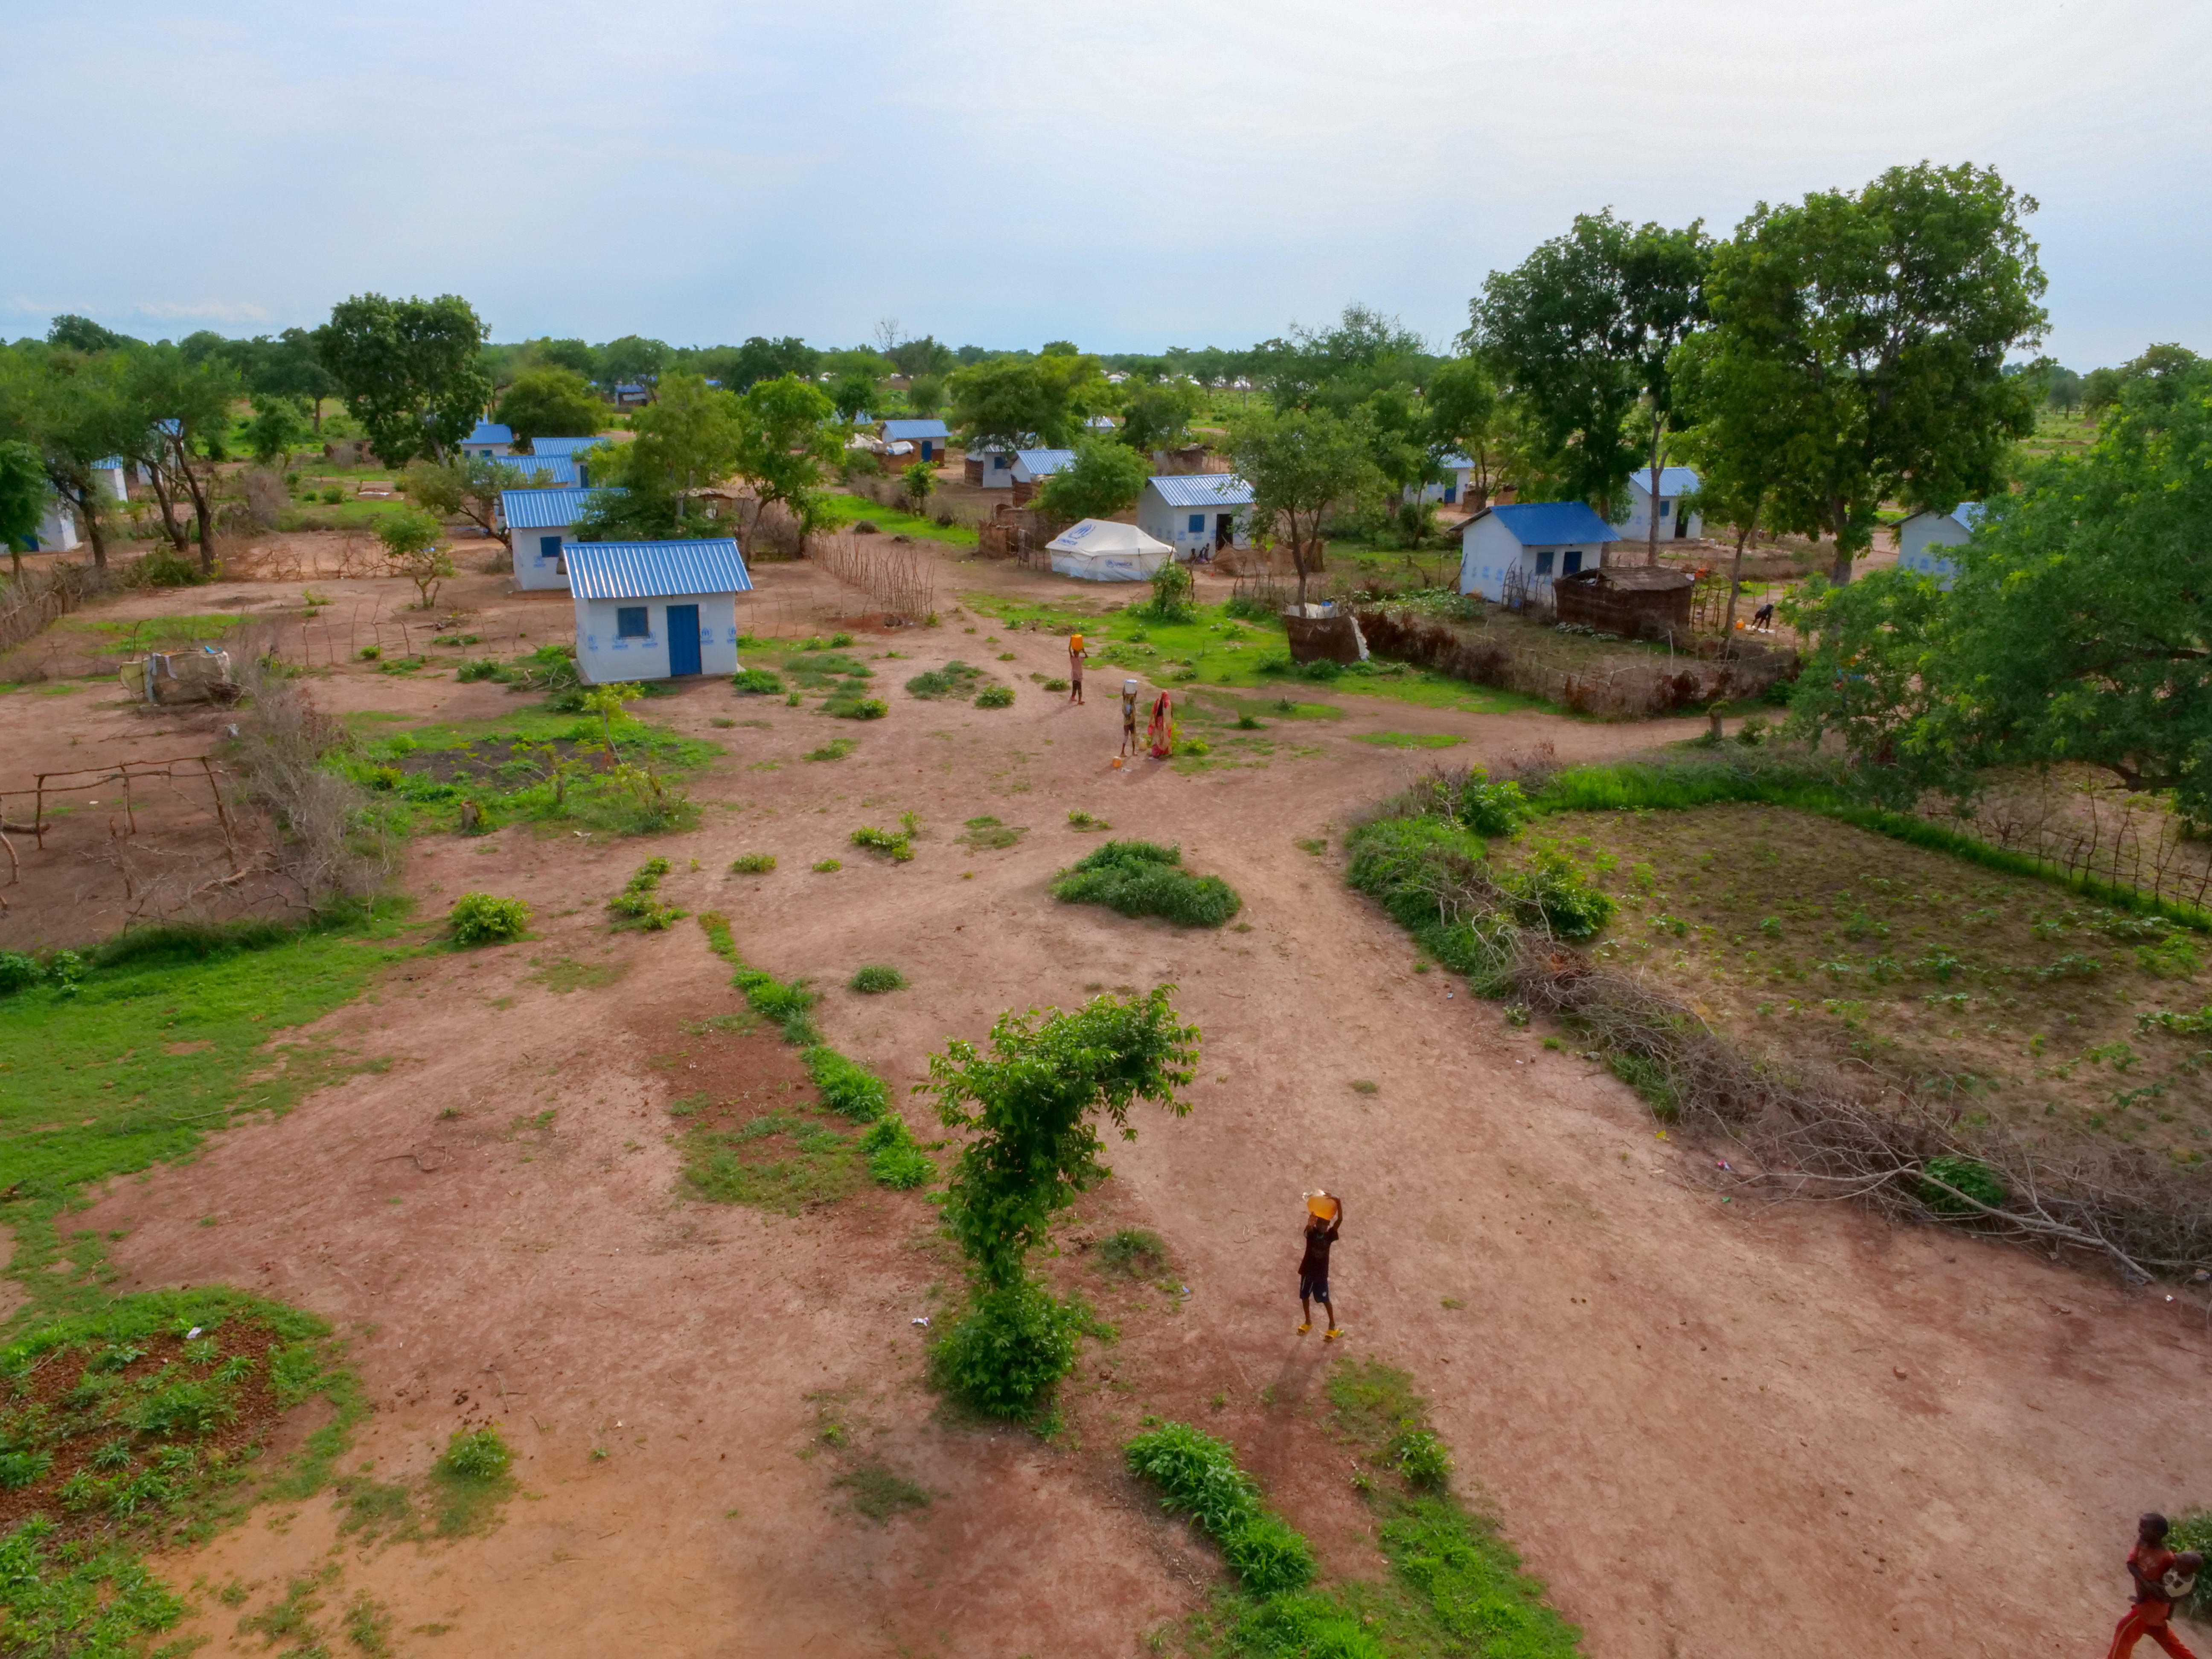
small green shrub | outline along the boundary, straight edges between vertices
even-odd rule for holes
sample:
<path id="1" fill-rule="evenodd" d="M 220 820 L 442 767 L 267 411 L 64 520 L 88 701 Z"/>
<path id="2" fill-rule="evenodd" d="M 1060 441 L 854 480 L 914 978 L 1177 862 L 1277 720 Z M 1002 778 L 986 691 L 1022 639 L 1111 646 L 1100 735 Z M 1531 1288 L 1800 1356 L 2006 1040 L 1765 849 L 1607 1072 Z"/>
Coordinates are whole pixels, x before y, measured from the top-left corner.
<path id="1" fill-rule="evenodd" d="M 1310 1546 L 1302 1536 L 1262 1504 L 1257 1485 L 1240 1469 L 1229 1446 L 1183 1423 L 1168 1422 L 1128 1443 L 1125 1455 L 1132 1471 L 1162 1488 L 1164 1507 L 1186 1513 L 1222 1547 L 1224 1556 L 1251 1593 L 1265 1597 L 1301 1589 L 1313 1578 L 1316 1565 Z"/>
<path id="2" fill-rule="evenodd" d="M 988 1415 L 1026 1419 L 1074 1363 L 1078 1337 L 1088 1320 L 1083 1310 L 1058 1301 L 1034 1280 L 1024 1280 L 1003 1290 L 978 1291 L 966 1311 L 938 1338 L 932 1349 L 933 1368 L 939 1385 Z"/>
<path id="3" fill-rule="evenodd" d="M 1544 927 L 1557 937 L 1574 941 L 1589 938 L 1601 930 L 1617 909 L 1614 900 L 1591 884 L 1573 860 L 1560 853 L 1548 851 L 1540 854 L 1528 868 L 1506 875 L 1499 883 L 1512 901 L 1517 918 L 1526 926 Z"/>
<path id="4" fill-rule="evenodd" d="M 810 866 L 812 872 L 818 873 L 833 873 L 842 869 L 842 861 L 833 857 L 818 860 Z"/>
<path id="5" fill-rule="evenodd" d="M 923 1186 L 936 1177 L 935 1164 L 916 1141 L 903 1120 L 895 1114 L 888 1113 L 876 1121 L 860 1138 L 860 1146 L 867 1157 L 870 1176 L 879 1184 L 897 1190 L 908 1190 Z"/>
<path id="6" fill-rule="evenodd" d="M 974 699 L 974 706 L 979 708 L 994 709 L 1012 706 L 1015 700 L 1015 694 L 1011 687 L 1004 684 L 994 684 L 979 692 Z"/>
<path id="7" fill-rule="evenodd" d="M 838 738 L 831 740 L 817 749 L 806 752 L 802 758 L 811 762 L 830 762 L 842 760 L 854 752 L 857 745 L 853 738 Z"/>
<path id="8" fill-rule="evenodd" d="M 892 862 L 911 861 L 914 856 L 913 836 L 910 830 L 890 831 L 871 826 L 864 826 L 853 831 L 850 839 L 852 845 L 886 854 Z"/>
<path id="9" fill-rule="evenodd" d="M 925 672 L 908 680 L 904 687 L 909 694 L 921 700 L 935 700 L 950 697 L 964 698 L 971 695 L 983 677 L 981 672 L 955 659 L 941 669 Z"/>
<path id="10" fill-rule="evenodd" d="M 1665 1070 L 1652 1060 L 1641 1055 L 1615 1052 L 1606 1054 L 1606 1062 L 1615 1075 L 1643 1097 L 1656 1116 L 1663 1121 L 1673 1121 L 1680 1113 L 1680 1097 Z"/>
<path id="11" fill-rule="evenodd" d="M 819 1042 L 805 1049 L 800 1057 L 828 1109 L 857 1122 L 874 1122 L 889 1109 L 889 1090 L 884 1080 L 832 1048 Z"/>
<path id="12" fill-rule="evenodd" d="M 376 661 L 381 657 L 381 649 L 379 646 L 370 645 L 361 648 L 358 654 L 362 661 Z"/>
<path id="13" fill-rule="evenodd" d="M 630 926 L 650 931 L 663 931 L 685 913 L 662 904 L 658 894 L 659 883 L 670 869 L 667 859 L 655 856 L 639 867 L 620 893 L 608 902 L 608 908 L 617 919 L 616 926 Z"/>
<path id="14" fill-rule="evenodd" d="M 484 658 L 465 660 L 459 664 L 455 672 L 457 681 L 471 683 L 499 679 L 501 675 L 501 665 L 494 659 Z"/>
<path id="15" fill-rule="evenodd" d="M 1242 900 L 1221 877 L 1195 877 L 1181 867 L 1181 848 L 1135 841 L 1109 841 L 1055 878 L 1050 891 L 1061 902 L 1097 902 L 1130 918 L 1156 915 L 1184 926 L 1218 927 L 1238 913 Z"/>
<path id="16" fill-rule="evenodd" d="M 1096 1249 L 1102 1265 L 1109 1269 L 1137 1277 L 1150 1278 L 1164 1272 L 1168 1261 L 1164 1242 L 1153 1230 L 1123 1227 L 1101 1241 Z"/>
<path id="17" fill-rule="evenodd" d="M 732 685 L 738 692 L 750 695 L 781 695 L 786 689 L 781 677 L 772 671 L 761 668 L 743 669 L 733 677 Z"/>
<path id="18" fill-rule="evenodd" d="M 834 717 L 866 720 L 884 718 L 889 714 L 889 703 L 883 699 L 861 696 L 856 689 L 848 688 L 834 694 L 823 703 L 823 711 Z"/>
<path id="19" fill-rule="evenodd" d="M 486 1428 L 471 1432 L 455 1433 L 440 1462 L 444 1470 L 466 1480 L 481 1482 L 493 1480 L 507 1472 L 512 1461 L 512 1452 L 495 1429 Z"/>
<path id="20" fill-rule="evenodd" d="M 1925 1178 L 1917 1184 L 1918 1196 L 1929 1209 L 1941 1215 L 1967 1216 L 1981 1213 L 1968 1199 L 1993 1208 L 2002 1206 L 2009 1194 L 1996 1173 L 1986 1164 L 1969 1158 L 1951 1156 L 1932 1158 L 1923 1167 Z"/>
<path id="21" fill-rule="evenodd" d="M 1421 1428 L 1408 1430 L 1398 1436 L 1389 1449 L 1386 1461 L 1414 1487 L 1439 1488 L 1446 1484 L 1454 1464 L 1449 1449 L 1433 1431 Z"/>
<path id="22" fill-rule="evenodd" d="M 851 990 L 866 994 L 878 994 L 905 988 L 908 981 L 896 968 L 883 964 L 867 964 L 858 969 L 848 982 Z"/>
<path id="23" fill-rule="evenodd" d="M 483 892 L 465 893 L 448 910 L 448 928 L 456 944 L 465 946 L 509 942 L 526 935 L 532 914 L 526 901 L 500 897 Z"/>
<path id="24" fill-rule="evenodd" d="M 777 860 L 775 854 L 763 853 L 741 854 L 732 860 L 729 868 L 732 873 L 765 873 L 775 870 Z"/>

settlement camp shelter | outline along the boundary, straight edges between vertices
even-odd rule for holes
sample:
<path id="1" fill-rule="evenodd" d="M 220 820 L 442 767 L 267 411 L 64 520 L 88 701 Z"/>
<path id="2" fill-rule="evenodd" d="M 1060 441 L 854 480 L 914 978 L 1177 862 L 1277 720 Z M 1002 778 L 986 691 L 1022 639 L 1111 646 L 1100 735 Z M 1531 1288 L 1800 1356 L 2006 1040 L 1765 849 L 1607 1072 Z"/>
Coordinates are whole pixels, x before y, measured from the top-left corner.
<path id="1" fill-rule="evenodd" d="M 512 544 L 514 581 L 517 590 L 569 588 L 565 559 L 566 549 L 573 541 L 572 527 L 595 492 L 580 488 L 507 489 L 500 494 L 500 511 Z"/>
<path id="2" fill-rule="evenodd" d="M 1012 476 L 1013 501 L 1016 506 L 1024 506 L 1035 496 L 1044 480 L 1070 465 L 1076 457 L 1073 450 L 1041 448 L 1016 451 L 1013 459 Z"/>
<path id="3" fill-rule="evenodd" d="M 1898 568 L 1932 576 L 1945 592 L 1951 588 L 1959 571 L 1955 560 L 1944 556 L 1943 550 L 1965 544 L 1984 511 L 1981 502 L 1964 502 L 1948 514 L 1925 508 L 1910 515 L 1897 525 Z"/>
<path id="4" fill-rule="evenodd" d="M 647 681 L 703 674 L 732 675 L 738 672 L 736 598 L 753 586 L 734 538 L 630 543 L 572 543 L 565 550 L 575 616 L 576 658 L 580 676 L 588 684 Z"/>
<path id="5" fill-rule="evenodd" d="M 510 427 L 481 420 L 459 446 L 465 457 L 491 459 L 504 458 L 513 453 L 514 435 Z"/>
<path id="6" fill-rule="evenodd" d="M 1054 573 L 1083 580 L 1146 582 L 1173 556 L 1172 548 L 1137 527 L 1115 521 L 1085 518 L 1046 544 Z"/>
<path id="7" fill-rule="evenodd" d="M 1695 490 L 1700 482 L 1695 470 L 1686 466 L 1666 466 L 1660 469 L 1657 502 L 1658 540 L 1681 539 L 1703 537 L 1702 515 L 1681 512 L 1681 497 Z M 1652 510 L 1651 473 L 1648 467 L 1640 467 L 1629 476 L 1629 504 L 1626 516 L 1616 524 L 1624 539 L 1649 541 Z"/>
<path id="8" fill-rule="evenodd" d="M 1209 556 L 1216 548 L 1249 545 L 1249 514 L 1255 495 L 1249 483 L 1231 473 L 1158 474 L 1147 481 L 1137 506 L 1137 523 L 1147 534 L 1174 547 L 1177 558 L 1186 560 Z"/>
<path id="9" fill-rule="evenodd" d="M 912 444 L 921 461 L 933 465 L 943 460 L 950 435 L 945 422 L 938 419 L 892 419 L 884 422 L 883 437 L 886 443 L 907 442 Z"/>
<path id="10" fill-rule="evenodd" d="M 550 453 L 546 454 L 511 455 L 498 458 L 499 465 L 521 475 L 518 487 L 551 488 L 588 488 L 588 476 L 584 456 Z"/>
<path id="11" fill-rule="evenodd" d="M 966 483 L 985 488 L 1011 488 L 1013 483 L 1014 453 L 1011 451 L 972 449 L 964 453 L 963 473 Z"/>
<path id="12" fill-rule="evenodd" d="M 1621 537 L 1584 502 L 1514 503 L 1489 507 L 1468 520 L 1462 532 L 1462 556 L 1459 591 L 1502 603 L 1520 603 L 1547 588 L 1555 579 L 1602 566 L 1605 548 Z"/>
<path id="13" fill-rule="evenodd" d="M 1442 481 L 1417 488 L 1408 485 L 1402 493 L 1403 499 L 1410 502 L 1416 499 L 1427 503 L 1457 506 L 1465 501 L 1474 465 L 1470 458 L 1456 453 L 1448 453 L 1437 458 L 1437 466 L 1445 475 Z"/>

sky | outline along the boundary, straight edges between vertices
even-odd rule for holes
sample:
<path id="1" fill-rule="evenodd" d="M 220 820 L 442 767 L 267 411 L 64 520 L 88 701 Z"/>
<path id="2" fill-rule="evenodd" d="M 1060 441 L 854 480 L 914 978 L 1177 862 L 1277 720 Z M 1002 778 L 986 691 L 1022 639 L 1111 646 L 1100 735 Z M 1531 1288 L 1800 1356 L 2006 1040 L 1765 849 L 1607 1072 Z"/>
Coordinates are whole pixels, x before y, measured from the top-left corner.
<path id="1" fill-rule="evenodd" d="M 818 346 L 860 343 L 888 319 L 905 335 L 1011 348 L 1066 337 L 1092 351 L 1248 344 L 1366 302 L 1441 343 L 1466 325 L 1468 297 L 1583 210 L 1727 232 L 1755 204 L 1861 183 L 1897 163 L 1978 161 L 2035 198 L 2053 356 L 2084 370 L 2168 339 L 2212 353 L 2212 4 L 2130 0 L 1679 0 L 1667 6 L 1597 0 L 1123 0 L 1079 5 L 659 0 L 352 5 L 0 0 L 0 90 L 10 158 L 0 178 L 0 337 L 39 333 L 63 311 L 146 338 L 311 326 L 353 292 L 466 295 L 497 339 L 637 333 L 690 345 L 796 333 Z"/>

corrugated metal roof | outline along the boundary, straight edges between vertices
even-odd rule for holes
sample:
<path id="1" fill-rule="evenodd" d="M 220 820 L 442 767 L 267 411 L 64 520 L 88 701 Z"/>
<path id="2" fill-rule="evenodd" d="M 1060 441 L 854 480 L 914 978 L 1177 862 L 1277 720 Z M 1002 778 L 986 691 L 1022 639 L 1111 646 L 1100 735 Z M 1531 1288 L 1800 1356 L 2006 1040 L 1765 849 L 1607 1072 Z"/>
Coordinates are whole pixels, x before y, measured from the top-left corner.
<path id="1" fill-rule="evenodd" d="M 511 444 L 513 441 L 513 430 L 506 425 L 480 421 L 463 442 L 476 444 Z"/>
<path id="2" fill-rule="evenodd" d="M 1985 512 L 1984 505 L 1978 501 L 1960 502 L 1949 516 L 1970 532 L 1977 526 Z"/>
<path id="3" fill-rule="evenodd" d="M 1474 464 L 1469 457 L 1456 453 L 1448 453 L 1437 458 L 1437 465 L 1446 471 L 1467 470 L 1471 469 Z"/>
<path id="4" fill-rule="evenodd" d="M 1074 451 L 1063 449 L 1029 449 L 1017 452 L 1016 459 L 1034 477 L 1049 476 L 1067 466 L 1074 459 Z"/>
<path id="5" fill-rule="evenodd" d="M 1470 528 L 1486 517 L 1495 517 L 1523 546 L 1551 546 L 1620 541 L 1620 536 L 1585 502 L 1517 503 L 1491 507 L 1468 521 Z"/>
<path id="6" fill-rule="evenodd" d="M 1661 496 L 1673 497 L 1697 489 L 1699 483 L 1698 475 L 1688 466 L 1665 466 L 1661 469 Z M 1650 474 L 1649 466 L 1639 466 L 1629 475 L 1629 483 L 1649 494 Z"/>
<path id="7" fill-rule="evenodd" d="M 1169 506 L 1179 507 L 1231 507 L 1250 504 L 1255 497 L 1250 485 L 1234 474 L 1157 475 L 1148 482 Z"/>
<path id="8" fill-rule="evenodd" d="M 501 511 L 510 527 L 520 529 L 564 528 L 574 524 L 589 501 L 600 492 L 580 488 L 507 489 L 501 493 Z"/>
<path id="9" fill-rule="evenodd" d="M 540 456 L 570 455 L 605 441 L 596 436 L 537 436 L 531 441 L 531 448 L 533 454 Z"/>
<path id="10" fill-rule="evenodd" d="M 884 437 L 892 441 L 915 441 L 927 439 L 945 439 L 950 435 L 946 424 L 941 419 L 892 419 L 884 422 Z"/>
<path id="11" fill-rule="evenodd" d="M 521 456 L 493 457 L 499 465 L 511 468 L 521 473 L 526 482 L 544 474 L 550 486 L 575 487 L 579 482 L 576 463 L 571 457 L 562 455 L 540 455 Z"/>
<path id="12" fill-rule="evenodd" d="M 734 538 L 630 543 L 573 543 L 564 549 L 571 592 L 579 598 L 599 599 L 648 598 L 750 592 L 753 586 Z"/>
<path id="13" fill-rule="evenodd" d="M 98 471 L 109 470 L 121 470 L 126 465 L 121 456 L 112 456 L 99 459 L 91 464 L 91 470 Z"/>

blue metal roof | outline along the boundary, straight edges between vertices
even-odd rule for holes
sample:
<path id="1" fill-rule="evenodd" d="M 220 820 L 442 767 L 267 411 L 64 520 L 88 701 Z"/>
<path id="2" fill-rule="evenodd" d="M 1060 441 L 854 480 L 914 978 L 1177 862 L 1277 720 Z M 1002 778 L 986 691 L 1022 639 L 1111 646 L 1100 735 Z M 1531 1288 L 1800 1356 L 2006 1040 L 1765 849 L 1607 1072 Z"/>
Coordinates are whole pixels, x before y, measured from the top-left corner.
<path id="1" fill-rule="evenodd" d="M 1524 546 L 1553 546 L 1615 542 L 1622 538 L 1584 501 L 1556 502 L 1518 503 L 1491 507 L 1468 521 L 1470 528 L 1486 517 L 1493 517 Z"/>
<path id="2" fill-rule="evenodd" d="M 513 431 L 508 426 L 480 420 L 473 429 L 463 441 L 471 444 L 513 444 Z"/>
<path id="3" fill-rule="evenodd" d="M 579 483 L 576 461 L 568 455 L 510 455 L 491 458 L 497 465 L 513 469 L 521 474 L 525 485 L 544 474 L 550 486 L 574 487 Z"/>
<path id="4" fill-rule="evenodd" d="M 734 538 L 629 543 L 576 543 L 564 549 L 571 592 L 580 599 L 599 599 L 652 598 L 750 592 L 753 586 Z"/>
<path id="5" fill-rule="evenodd" d="M 600 492 L 583 488 L 512 489 L 501 492 L 501 512 L 510 527 L 520 529 L 562 529 L 574 523 L 590 501 Z"/>
<path id="6" fill-rule="evenodd" d="M 914 441 L 927 439 L 945 439 L 950 436 L 946 424 L 941 419 L 892 419 L 884 422 L 884 436 L 888 441 Z"/>
<path id="7" fill-rule="evenodd" d="M 1446 471 L 1470 470 L 1474 464 L 1469 457 L 1457 453 L 1447 453 L 1437 458 L 1438 465 Z"/>
<path id="8" fill-rule="evenodd" d="M 605 441 L 596 436 L 536 436 L 531 441 L 531 450 L 535 456 L 548 456 L 572 455 Z"/>
<path id="9" fill-rule="evenodd" d="M 1251 485 L 1233 474 L 1158 475 L 1149 480 L 1150 486 L 1171 507 L 1232 507 L 1250 504 L 1255 499 Z"/>
<path id="10" fill-rule="evenodd" d="M 1984 505 L 1978 501 L 1960 502 L 1949 516 L 1970 532 L 1977 526 L 1985 512 Z"/>
<path id="11" fill-rule="evenodd" d="M 1692 468 L 1686 466 L 1664 466 L 1660 470 L 1661 497 L 1674 497 L 1697 489 L 1699 483 L 1698 476 Z M 1647 466 L 1638 466 L 1628 476 L 1631 484 L 1649 494 L 1651 470 Z"/>
<path id="12" fill-rule="evenodd" d="M 125 463 L 120 456 L 112 456 L 99 459 L 91 464 L 91 470 L 99 471 L 112 470 L 119 471 L 125 467 Z"/>
<path id="13" fill-rule="evenodd" d="M 1049 476 L 1066 467 L 1074 459 L 1074 451 L 1063 449 L 1029 449 L 1017 452 L 1016 459 L 1034 477 Z"/>

